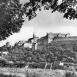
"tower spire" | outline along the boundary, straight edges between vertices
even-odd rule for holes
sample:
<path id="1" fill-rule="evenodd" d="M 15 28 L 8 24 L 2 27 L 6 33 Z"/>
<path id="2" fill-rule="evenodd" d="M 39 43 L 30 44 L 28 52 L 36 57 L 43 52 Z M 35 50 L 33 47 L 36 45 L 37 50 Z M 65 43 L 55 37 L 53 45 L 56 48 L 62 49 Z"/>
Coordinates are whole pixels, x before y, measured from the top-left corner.
<path id="1" fill-rule="evenodd" d="M 33 38 L 35 38 L 35 25 L 34 27 Z"/>
<path id="2" fill-rule="evenodd" d="M 34 44 L 35 42 L 35 24 L 34 26 L 34 30 L 33 34 Z"/>

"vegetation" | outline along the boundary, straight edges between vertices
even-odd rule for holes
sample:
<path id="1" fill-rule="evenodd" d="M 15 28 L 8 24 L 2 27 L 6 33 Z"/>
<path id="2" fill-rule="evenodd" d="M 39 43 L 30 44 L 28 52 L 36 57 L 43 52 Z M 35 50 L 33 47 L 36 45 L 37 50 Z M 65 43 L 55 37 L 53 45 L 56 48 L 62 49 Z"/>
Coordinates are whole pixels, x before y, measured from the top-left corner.
<path id="1" fill-rule="evenodd" d="M 4 40 L 5 39 L 11 35 L 16 32 L 19 32 L 21 27 L 22 27 L 24 20 L 23 16 L 25 15 L 30 20 L 37 16 L 36 12 L 39 8 L 39 11 L 41 11 L 41 7 L 44 7 L 44 10 L 51 10 L 52 13 L 56 11 L 61 12 L 59 13 L 64 13 L 64 16 L 62 17 L 69 19 L 73 19 L 77 18 L 77 13 L 76 11 L 77 9 L 75 9 L 77 2 L 76 0 L 60 0 L 63 2 L 59 3 L 59 0 L 31 0 L 28 2 L 24 3 L 24 5 L 20 3 L 20 0 L 0 0 L 0 40 Z"/>
<path id="2" fill-rule="evenodd" d="M 6 55 L 3 56 L 9 61 L 15 61 L 13 62 L 18 61 L 23 62 L 21 61 L 28 62 L 49 62 L 50 63 L 56 61 L 70 62 L 70 63 L 74 62 L 72 63 L 77 63 L 77 59 L 76 52 L 73 51 L 69 49 L 65 49 L 60 47 L 51 46 L 51 45 L 46 46 L 43 50 L 38 50 L 32 51 L 32 49 L 26 48 L 25 48 L 23 44 L 20 45 L 16 43 L 15 45 L 11 47 L 10 45 L 9 49 L 9 51 L 7 46 L 2 46 L 1 50 L 2 48 L 1 52 L 5 52 L 4 51 L 10 52 Z"/>
<path id="3" fill-rule="evenodd" d="M 50 68 L 49 70 L 46 71 L 45 69 L 35 69 L 35 70 L 34 69 L 28 69 L 27 71 L 25 70 L 24 71 L 20 71 L 22 69 L 23 70 L 23 68 L 19 69 L 19 68 L 17 68 L 15 69 L 15 68 L 9 68 L 9 69 L 8 68 L 0 69 L 0 73 L 2 73 L 3 72 L 3 74 L 0 74 L 0 77 L 20 77 L 19 74 L 21 74 L 21 76 L 27 76 L 27 77 L 52 77 L 53 76 L 53 77 L 77 77 L 76 72 L 70 72 L 70 71 L 67 72 L 64 70 L 59 71 L 59 70 L 51 70 Z M 4 71 L 5 71 L 5 69 L 7 69 L 6 74 L 9 72 L 9 75 L 3 75 L 5 72 Z M 15 75 L 12 75 L 13 72 L 15 71 L 17 71 L 15 72 Z M 25 71 L 26 73 L 23 73 Z M 12 71 L 13 69 L 14 71 Z M 19 70 L 18 69 L 19 69 Z M 12 72 L 12 73 L 11 73 Z"/>
<path id="4" fill-rule="evenodd" d="M 0 77 L 16 77 L 18 76 L 6 75 L 0 74 Z"/>
<path id="5" fill-rule="evenodd" d="M 5 39 L 10 35 L 12 35 L 12 33 L 17 32 L 18 32 L 22 25 L 23 19 L 22 15 L 23 15 L 20 2 L 19 0 L 0 0 L 0 18 L 1 16 L 0 21 L 0 40 L 4 40 Z"/>
<path id="6" fill-rule="evenodd" d="M 67 72 L 65 73 L 65 77 L 77 77 L 75 73 Z"/>

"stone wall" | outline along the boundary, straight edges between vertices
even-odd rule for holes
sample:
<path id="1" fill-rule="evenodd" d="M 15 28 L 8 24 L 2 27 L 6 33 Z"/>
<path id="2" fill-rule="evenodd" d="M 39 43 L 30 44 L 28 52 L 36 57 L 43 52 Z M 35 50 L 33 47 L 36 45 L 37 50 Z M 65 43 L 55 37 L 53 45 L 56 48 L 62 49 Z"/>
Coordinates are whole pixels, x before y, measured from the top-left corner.
<path id="1" fill-rule="evenodd" d="M 72 50 L 77 51 L 77 36 L 76 38 L 74 37 L 70 37 L 66 38 L 57 38 L 53 40 L 51 38 L 50 42 L 48 42 L 49 38 L 48 39 L 44 39 L 40 42 L 38 43 L 37 48 L 38 49 L 43 49 L 45 46 L 46 45 L 49 43 L 51 43 L 51 46 L 53 46 L 65 48 L 67 49 L 68 48 Z"/>
<path id="2" fill-rule="evenodd" d="M 60 41 L 56 40 L 58 41 L 54 40 L 50 43 L 52 44 L 50 45 L 55 46 L 65 48 L 67 49 L 68 48 L 72 50 L 77 51 L 77 40 L 70 40 L 66 39 L 68 40 L 58 40 Z"/>
<path id="3" fill-rule="evenodd" d="M 57 37 L 52 41 L 66 41 L 73 40 L 77 40 L 77 37 L 63 37 L 65 38 L 61 37 Z"/>
<path id="4" fill-rule="evenodd" d="M 48 44 L 48 38 L 43 38 L 45 39 L 40 39 L 37 44 L 37 49 L 41 49 L 40 50 L 44 48 L 44 46 Z"/>
<path id="5" fill-rule="evenodd" d="M 53 46 L 60 47 L 67 49 L 68 48 L 72 50 L 77 51 L 77 36 L 75 37 L 70 37 L 70 35 L 68 34 L 64 34 L 54 33 L 50 33 L 45 36 L 39 39 L 38 40 L 37 45 L 37 49 L 43 50 L 41 49 L 45 48 L 46 45 L 50 43 L 52 47 Z"/>

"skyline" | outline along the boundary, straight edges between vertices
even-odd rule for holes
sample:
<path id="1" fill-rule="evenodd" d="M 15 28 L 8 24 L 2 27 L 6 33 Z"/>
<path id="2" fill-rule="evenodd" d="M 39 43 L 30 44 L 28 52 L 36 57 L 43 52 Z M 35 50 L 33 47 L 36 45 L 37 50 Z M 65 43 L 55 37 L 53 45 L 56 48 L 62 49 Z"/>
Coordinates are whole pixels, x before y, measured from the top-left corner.
<path id="1" fill-rule="evenodd" d="M 77 36 L 77 20 L 71 20 L 63 18 L 63 14 L 62 14 L 58 12 L 51 13 L 50 9 L 49 11 L 47 10 L 48 11 L 41 9 L 43 10 L 39 12 L 38 10 L 37 12 L 37 16 L 31 20 L 29 21 L 28 22 L 28 18 L 24 16 L 24 18 L 25 22 L 24 22 L 22 27 L 19 33 L 15 33 L 9 37 L 5 40 L 0 42 L 0 46 L 4 45 L 7 41 L 10 42 L 11 45 L 13 45 L 17 42 L 21 40 L 25 40 L 26 42 L 27 39 L 32 37 L 34 30 L 35 27 L 35 35 L 39 37 L 44 36 L 45 36 L 47 32 L 50 33 L 48 32 L 57 33 L 70 33 L 72 37 L 73 36 Z M 22 4 L 23 2 L 24 4 L 25 0 L 21 0 Z M 27 1 L 29 0 L 26 0 Z"/>

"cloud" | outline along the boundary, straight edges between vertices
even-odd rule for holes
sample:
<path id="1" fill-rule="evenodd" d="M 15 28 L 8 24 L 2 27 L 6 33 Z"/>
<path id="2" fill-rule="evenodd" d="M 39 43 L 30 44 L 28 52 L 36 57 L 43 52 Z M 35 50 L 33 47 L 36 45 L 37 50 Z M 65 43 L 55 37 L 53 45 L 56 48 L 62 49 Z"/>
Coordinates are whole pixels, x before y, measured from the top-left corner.
<path id="1" fill-rule="evenodd" d="M 20 0 L 20 2 L 24 4 L 25 2 L 29 2 L 29 0 Z"/>
<path id="2" fill-rule="evenodd" d="M 27 25 L 26 24 L 31 26 L 32 25 L 33 27 L 35 25 L 38 29 L 38 27 L 46 29 L 44 28 L 49 29 L 50 29 L 51 26 L 52 28 L 55 27 L 68 26 L 73 26 L 77 24 L 77 20 L 71 20 L 64 18 L 63 19 L 63 14 L 62 14 L 58 12 L 51 13 L 51 10 L 47 11 L 42 9 L 42 11 L 41 12 L 37 11 L 36 14 L 37 12 L 37 16 L 33 19 L 29 21 L 27 21 L 23 24 Z M 25 19 L 26 20 L 27 20 L 26 16 Z M 31 24 L 31 25 L 30 25 L 30 24 Z"/>
<path id="3" fill-rule="evenodd" d="M 15 34 L 11 36 L 7 39 L 8 43 L 9 41 L 11 45 L 15 45 L 13 44 L 21 40 L 25 40 L 25 42 L 28 38 L 32 37 L 34 29 L 31 27 L 29 27 L 23 26 L 20 31 L 19 33 L 13 33 Z"/>
<path id="4" fill-rule="evenodd" d="M 59 31 L 65 33 L 70 33 L 72 37 L 73 36 L 77 36 L 77 26 L 68 26 L 66 27 L 60 27 Z"/>

